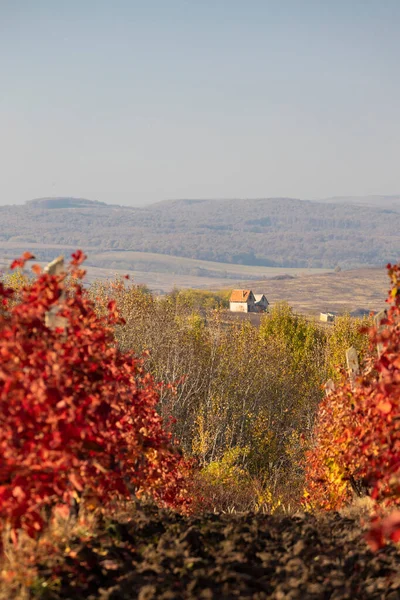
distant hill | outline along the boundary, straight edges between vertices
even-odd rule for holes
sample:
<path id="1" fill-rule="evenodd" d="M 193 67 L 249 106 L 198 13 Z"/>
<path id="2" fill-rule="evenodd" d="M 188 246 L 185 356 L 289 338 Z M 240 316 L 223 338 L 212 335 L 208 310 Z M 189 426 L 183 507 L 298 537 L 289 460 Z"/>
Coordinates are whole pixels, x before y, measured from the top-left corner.
<path id="1" fill-rule="evenodd" d="M 31 244 L 40 243 L 43 248 L 41 255 L 46 258 L 45 246 L 74 247 L 86 248 L 91 256 L 101 252 L 113 253 L 131 251 L 161 254 L 234 264 L 304 268 L 332 268 L 339 264 L 343 268 L 383 265 L 389 261 L 397 261 L 400 256 L 400 204 L 377 206 L 353 202 L 326 201 L 320 202 L 283 198 L 219 200 L 186 199 L 165 201 L 143 207 L 123 207 L 77 198 L 44 198 L 28 202 L 23 206 L 0 206 L 0 248 L 29 248 Z"/>
<path id="2" fill-rule="evenodd" d="M 321 202 L 335 203 L 346 204 L 355 204 L 373 206 L 380 208 L 400 208 L 400 195 L 378 195 L 356 196 L 343 196 L 333 197 L 325 199 L 319 200 Z"/>
<path id="3" fill-rule="evenodd" d="M 68 208 L 95 207 L 101 205 L 107 205 L 103 202 L 95 201 L 81 198 L 67 197 L 46 197 L 44 198 L 39 198 L 30 200 L 25 203 L 26 205 L 31 206 L 42 208 Z"/>

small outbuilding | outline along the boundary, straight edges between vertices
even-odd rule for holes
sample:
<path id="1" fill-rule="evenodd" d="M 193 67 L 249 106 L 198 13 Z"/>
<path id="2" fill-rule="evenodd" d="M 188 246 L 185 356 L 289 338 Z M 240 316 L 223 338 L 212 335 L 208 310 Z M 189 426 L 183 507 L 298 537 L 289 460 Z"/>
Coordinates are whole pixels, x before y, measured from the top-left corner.
<path id="1" fill-rule="evenodd" d="M 335 320 L 335 316 L 337 316 L 333 313 L 328 313 L 330 312 L 325 313 L 321 312 L 320 315 L 320 321 L 327 322 L 332 322 Z"/>
<path id="2" fill-rule="evenodd" d="M 265 295 L 263 294 L 254 294 L 255 300 L 255 305 L 258 312 L 266 312 L 268 309 L 269 303 Z"/>

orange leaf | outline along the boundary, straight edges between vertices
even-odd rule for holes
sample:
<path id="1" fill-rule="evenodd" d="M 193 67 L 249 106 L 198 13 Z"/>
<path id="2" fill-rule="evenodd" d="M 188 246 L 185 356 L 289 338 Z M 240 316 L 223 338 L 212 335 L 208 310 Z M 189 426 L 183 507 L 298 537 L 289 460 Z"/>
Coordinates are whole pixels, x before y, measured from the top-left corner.
<path id="1" fill-rule="evenodd" d="M 72 473 L 69 475 L 69 479 L 72 484 L 75 488 L 76 489 L 81 492 L 82 490 L 83 492 L 83 487 L 81 483 L 77 477 L 74 473 Z"/>
<path id="2" fill-rule="evenodd" d="M 21 487 L 22 486 L 15 486 L 12 493 L 14 497 L 21 501 L 25 498 L 25 493 Z"/>
<path id="3" fill-rule="evenodd" d="M 60 504 L 55 507 L 55 514 L 60 517 L 66 519 L 70 516 L 70 508 L 65 504 Z"/>
<path id="4" fill-rule="evenodd" d="M 386 414 L 390 413 L 392 409 L 392 404 L 391 402 L 387 400 L 388 401 L 382 401 L 377 405 L 377 409 Z"/>
<path id="5" fill-rule="evenodd" d="M 40 275 L 42 273 L 42 269 L 39 264 L 34 264 L 31 268 L 31 269 L 36 275 Z"/>

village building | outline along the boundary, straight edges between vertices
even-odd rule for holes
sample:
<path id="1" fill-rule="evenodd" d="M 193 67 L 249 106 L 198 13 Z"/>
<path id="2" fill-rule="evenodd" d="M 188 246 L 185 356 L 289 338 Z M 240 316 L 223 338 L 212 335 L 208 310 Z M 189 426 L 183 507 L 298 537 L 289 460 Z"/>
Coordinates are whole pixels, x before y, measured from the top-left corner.
<path id="1" fill-rule="evenodd" d="M 263 294 L 254 294 L 255 300 L 255 305 L 258 310 L 256 311 L 261 312 L 266 312 L 268 309 L 269 303 L 265 295 Z"/>
<path id="2" fill-rule="evenodd" d="M 265 312 L 267 309 L 269 304 L 265 294 L 260 294 L 254 295 L 252 290 L 237 289 L 232 291 L 230 298 L 230 311 L 235 312 Z"/>
<path id="3" fill-rule="evenodd" d="M 335 314 L 333 313 L 328 312 L 326 313 L 321 312 L 320 315 L 320 321 L 325 322 L 333 322 L 335 319 Z"/>

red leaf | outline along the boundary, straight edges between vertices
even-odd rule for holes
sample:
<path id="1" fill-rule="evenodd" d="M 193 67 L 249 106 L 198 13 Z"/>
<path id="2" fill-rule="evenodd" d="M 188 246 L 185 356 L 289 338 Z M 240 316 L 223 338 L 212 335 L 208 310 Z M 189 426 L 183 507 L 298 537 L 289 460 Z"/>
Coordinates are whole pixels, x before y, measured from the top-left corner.
<path id="1" fill-rule="evenodd" d="M 61 503 L 60 512 L 66 514 L 72 498 L 87 488 L 103 504 L 128 495 L 128 486 L 139 488 L 164 505 L 186 507 L 184 480 L 190 466 L 171 449 L 170 436 L 163 428 L 155 408 L 158 400 L 157 386 L 145 370 L 143 361 L 133 358 L 131 353 L 124 354 L 115 342 L 114 327 L 117 316 L 115 300 L 111 297 L 107 319 L 97 314 L 97 307 L 80 283 L 75 281 L 67 288 L 64 277 L 43 276 L 27 281 L 22 290 L 15 293 L 0 282 L 0 422 L 1 467 L 0 472 L 0 529 L 6 520 L 14 532 L 21 529 L 35 538 L 45 525 L 40 518 L 44 507 L 52 508 Z M 61 327 L 51 330 L 46 325 L 45 314 L 60 302 L 60 309 L 57 315 L 68 319 L 68 336 Z M 83 252 L 74 253 L 67 275 L 77 275 L 82 270 L 75 268 L 84 258 Z M 26 252 L 14 265 L 19 266 L 34 256 Z M 154 450 L 151 460 L 143 460 L 147 450 Z M 16 301 L 9 307 L 8 298 L 11 294 Z M 39 275 L 41 269 L 35 264 L 33 271 Z"/>
<path id="2" fill-rule="evenodd" d="M 398 528 L 391 532 L 390 536 L 389 536 L 392 541 L 396 543 L 399 542 L 400 542 L 400 525 Z"/>
<path id="3" fill-rule="evenodd" d="M 22 268 L 24 267 L 26 262 L 35 258 L 35 257 L 32 253 L 28 252 L 24 252 L 20 258 L 16 259 L 11 263 L 10 268 L 12 270 L 18 267 Z"/>
<path id="4" fill-rule="evenodd" d="M 383 533 L 382 528 L 378 526 L 371 529 L 366 535 L 366 540 L 372 551 L 376 551 L 380 549 L 385 545 Z"/>
<path id="5" fill-rule="evenodd" d="M 71 264 L 74 266 L 78 266 L 84 262 L 85 259 L 86 261 L 87 256 L 84 254 L 82 250 L 78 250 L 70 256 L 72 256 Z"/>

